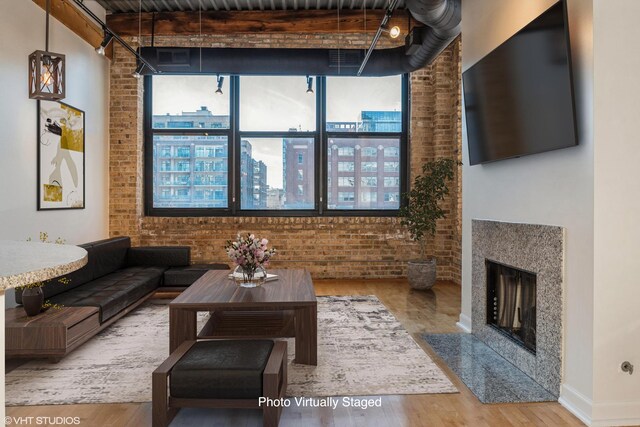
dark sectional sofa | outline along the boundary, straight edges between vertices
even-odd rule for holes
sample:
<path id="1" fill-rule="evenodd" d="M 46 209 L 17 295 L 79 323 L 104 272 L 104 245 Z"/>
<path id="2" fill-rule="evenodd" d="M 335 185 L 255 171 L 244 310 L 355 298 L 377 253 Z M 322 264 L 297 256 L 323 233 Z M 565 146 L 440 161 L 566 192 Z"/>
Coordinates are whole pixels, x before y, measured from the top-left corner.
<path id="1" fill-rule="evenodd" d="M 55 279 L 43 286 L 44 299 L 52 303 L 69 307 L 86 306 L 98 307 L 101 324 L 113 319 L 128 308 L 149 297 L 156 289 L 165 285 L 165 274 L 168 279 L 168 288 L 183 288 L 190 285 L 209 269 L 229 268 L 224 264 L 212 264 L 190 265 L 190 248 L 181 246 L 161 247 L 131 247 L 130 237 L 117 237 L 79 245 L 88 251 L 88 264 L 81 269 L 63 276 L 69 280 L 68 284 L 62 283 L 59 279 Z M 21 304 L 21 292 L 16 292 L 16 303 Z"/>

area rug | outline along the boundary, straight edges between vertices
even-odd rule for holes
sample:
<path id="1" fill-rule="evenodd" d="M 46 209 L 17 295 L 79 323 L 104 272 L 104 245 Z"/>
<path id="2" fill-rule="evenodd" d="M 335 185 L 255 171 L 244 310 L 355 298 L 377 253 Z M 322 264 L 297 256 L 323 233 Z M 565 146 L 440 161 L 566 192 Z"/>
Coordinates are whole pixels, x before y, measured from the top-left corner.
<path id="1" fill-rule="evenodd" d="M 289 396 L 304 397 L 440 393 L 458 392 L 456 388 L 395 318 L 375 296 L 318 297 L 318 366 L 309 366 L 292 363 L 294 343 L 290 341 Z M 151 373 L 168 355 L 169 311 L 165 301 L 150 301 L 103 331 L 58 363 L 52 364 L 45 361 L 31 361 L 6 375 L 6 402 L 8 406 L 61 404 L 146 402 L 151 400 Z M 201 326 L 206 320 L 207 313 L 201 313 L 198 319 Z"/>
<path id="2" fill-rule="evenodd" d="M 478 398 L 483 403 L 505 403 L 554 401 L 558 399 L 515 366 L 501 356 L 491 348 L 471 334 L 460 333 L 456 334 L 424 334 L 424 339 L 452 370 Z"/>

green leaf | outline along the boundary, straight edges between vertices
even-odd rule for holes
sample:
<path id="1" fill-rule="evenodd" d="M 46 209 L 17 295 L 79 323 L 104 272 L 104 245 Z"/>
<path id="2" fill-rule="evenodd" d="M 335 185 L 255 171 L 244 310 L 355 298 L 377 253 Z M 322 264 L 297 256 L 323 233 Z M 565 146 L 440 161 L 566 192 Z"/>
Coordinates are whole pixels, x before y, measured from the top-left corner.
<path id="1" fill-rule="evenodd" d="M 406 203 L 400 210 L 401 224 L 407 228 L 413 240 L 421 242 L 426 234 L 435 235 L 437 220 L 445 217 L 445 211 L 438 205 L 450 193 L 447 185 L 454 177 L 455 168 L 459 163 L 452 159 L 445 158 L 426 163 L 422 168 L 422 174 L 415 177 L 411 190 L 402 195 Z"/>

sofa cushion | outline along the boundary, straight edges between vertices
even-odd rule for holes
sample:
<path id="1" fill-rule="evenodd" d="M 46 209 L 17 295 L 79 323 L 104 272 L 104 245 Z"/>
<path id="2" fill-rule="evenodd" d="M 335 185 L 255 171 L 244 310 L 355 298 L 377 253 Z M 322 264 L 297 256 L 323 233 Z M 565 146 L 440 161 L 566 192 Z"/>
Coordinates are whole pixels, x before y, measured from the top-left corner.
<path id="1" fill-rule="evenodd" d="M 130 245 L 130 237 L 116 237 L 83 244 L 78 246 L 87 250 L 88 256 L 87 264 L 78 270 L 60 277 L 54 278 L 43 286 L 43 292 L 46 300 L 55 296 L 73 289 L 85 284 L 96 278 L 98 278 L 124 267 L 127 252 Z M 22 304 L 22 292 L 18 291 L 15 294 L 16 303 Z M 68 279 L 68 283 L 64 283 L 59 280 L 62 278 Z"/>
<path id="2" fill-rule="evenodd" d="M 182 287 L 189 286 L 192 284 L 209 270 L 229 270 L 229 266 L 225 264 L 213 263 L 211 264 L 197 264 L 181 267 L 173 267 L 165 271 L 163 281 L 161 286 L 168 287 Z"/>
<path id="3" fill-rule="evenodd" d="M 188 266 L 190 262 L 190 247 L 186 246 L 151 246 L 149 247 L 133 247 L 128 249 L 126 261 L 127 266 L 140 266 L 144 265 L 151 266 L 163 266 L 167 267 L 182 266 Z"/>
<path id="4" fill-rule="evenodd" d="M 94 306 L 100 308 L 100 322 L 103 323 L 121 311 L 158 287 L 165 268 L 161 267 L 132 267 L 123 269 L 97 279 L 81 287 L 70 290 L 51 298 L 49 302 L 66 306 Z"/>
<path id="5" fill-rule="evenodd" d="M 93 279 L 101 277 L 125 267 L 125 263 L 127 251 L 131 246 L 131 242 L 129 237 L 117 237 L 94 242 L 92 244 L 92 251 L 90 255 L 89 262 L 93 272 Z"/>
<path id="6" fill-rule="evenodd" d="M 171 396 L 182 398 L 211 399 L 252 399 L 262 396 L 262 376 L 269 357 L 274 344 L 269 340 L 216 340 L 196 342 L 182 359 L 176 363 L 171 372 L 170 383 Z"/>

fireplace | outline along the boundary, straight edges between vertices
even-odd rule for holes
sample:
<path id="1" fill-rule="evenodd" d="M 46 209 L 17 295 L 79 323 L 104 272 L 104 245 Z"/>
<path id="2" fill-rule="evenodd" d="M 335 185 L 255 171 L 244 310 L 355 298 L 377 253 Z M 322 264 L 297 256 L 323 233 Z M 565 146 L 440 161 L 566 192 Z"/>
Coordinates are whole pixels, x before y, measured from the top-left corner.
<path id="1" fill-rule="evenodd" d="M 486 259 L 487 289 L 487 324 L 494 328 L 534 354 L 536 349 L 536 274 Z"/>
<path id="2" fill-rule="evenodd" d="M 477 219 L 472 219 L 472 251 L 471 282 L 472 292 L 471 319 L 472 333 L 479 339 L 554 395 L 559 397 L 562 378 L 564 235 L 564 228 L 550 225 L 510 223 Z"/>

